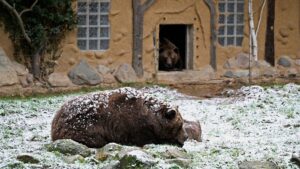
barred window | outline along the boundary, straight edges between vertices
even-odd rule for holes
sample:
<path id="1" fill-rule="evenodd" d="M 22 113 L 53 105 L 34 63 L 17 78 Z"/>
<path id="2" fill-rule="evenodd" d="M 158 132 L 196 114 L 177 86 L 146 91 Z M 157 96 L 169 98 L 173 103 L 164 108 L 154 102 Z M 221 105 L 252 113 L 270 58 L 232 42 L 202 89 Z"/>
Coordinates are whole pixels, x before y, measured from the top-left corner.
<path id="1" fill-rule="evenodd" d="M 244 23 L 244 0 L 219 0 L 218 5 L 219 13 L 219 17 L 218 24 L 219 22 L 218 35 L 218 41 L 220 45 L 226 46 L 230 45 L 241 46 L 242 44 L 243 39 Z"/>
<path id="2" fill-rule="evenodd" d="M 109 15 L 110 4 L 109 0 L 77 0 L 78 10 L 78 21 L 77 25 L 78 29 L 77 36 L 77 43 L 78 47 L 82 50 L 107 50 L 109 47 L 110 34 Z"/>

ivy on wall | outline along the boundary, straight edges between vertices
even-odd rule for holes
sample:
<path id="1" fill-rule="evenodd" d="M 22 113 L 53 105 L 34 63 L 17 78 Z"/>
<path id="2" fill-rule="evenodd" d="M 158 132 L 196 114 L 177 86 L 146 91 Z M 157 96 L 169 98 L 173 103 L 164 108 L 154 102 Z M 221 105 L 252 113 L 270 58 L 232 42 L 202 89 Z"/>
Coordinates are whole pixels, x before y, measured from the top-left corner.
<path id="1" fill-rule="evenodd" d="M 13 43 L 15 50 L 15 56 L 18 61 L 25 63 L 37 79 L 38 78 L 45 77 L 52 72 L 55 64 L 54 60 L 58 59 L 61 40 L 63 39 L 66 32 L 72 30 L 75 26 L 77 21 L 76 16 L 72 8 L 72 1 L 70 0 L 0 0 L 0 23 L 4 24 L 5 31 L 9 33 L 9 36 Z M 23 28 L 20 24 L 20 18 L 23 24 Z M 28 35 L 27 40 L 24 34 Z"/>

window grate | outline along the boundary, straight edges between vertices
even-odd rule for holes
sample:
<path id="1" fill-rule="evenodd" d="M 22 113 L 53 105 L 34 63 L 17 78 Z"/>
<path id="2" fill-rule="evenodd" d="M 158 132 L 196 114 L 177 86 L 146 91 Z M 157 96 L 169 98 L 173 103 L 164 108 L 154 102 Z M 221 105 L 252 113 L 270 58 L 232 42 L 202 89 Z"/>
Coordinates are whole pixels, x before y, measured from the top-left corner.
<path id="1" fill-rule="evenodd" d="M 77 36 L 77 44 L 80 50 L 99 50 L 101 51 L 109 49 L 110 33 L 109 15 L 110 5 L 110 0 L 78 0 L 77 3 L 78 8 L 77 12 L 78 18 L 77 29 L 78 27 Z"/>
<path id="2" fill-rule="evenodd" d="M 237 46 L 241 46 L 242 44 L 243 39 L 244 23 L 244 0 L 219 0 L 218 5 L 219 14 L 218 25 L 219 26 L 218 31 L 218 42 L 223 46 L 233 45 Z"/>

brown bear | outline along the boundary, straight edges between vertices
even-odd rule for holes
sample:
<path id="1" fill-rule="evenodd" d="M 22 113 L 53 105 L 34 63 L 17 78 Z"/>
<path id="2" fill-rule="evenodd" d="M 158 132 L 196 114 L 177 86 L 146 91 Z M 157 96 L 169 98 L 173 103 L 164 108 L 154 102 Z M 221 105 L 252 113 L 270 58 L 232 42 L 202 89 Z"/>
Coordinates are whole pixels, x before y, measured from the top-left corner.
<path id="1" fill-rule="evenodd" d="M 172 42 L 165 38 L 164 37 L 160 43 L 159 54 L 159 70 L 171 71 L 172 70 L 181 70 L 182 68 L 182 62 L 179 50 L 176 46 L 176 45 L 172 43 Z"/>
<path id="2" fill-rule="evenodd" d="M 182 144 L 188 137 L 183 128 L 183 120 L 177 108 L 156 99 L 147 94 L 132 88 L 121 88 L 113 91 L 100 92 L 78 97 L 65 103 L 56 114 L 53 120 L 51 135 L 53 141 L 59 139 L 70 139 L 84 144 L 90 147 L 101 147 L 110 142 L 114 142 L 127 145 L 133 145 L 142 146 L 149 143 L 161 144 L 160 143 Z"/>
<path id="3" fill-rule="evenodd" d="M 185 134 L 187 134 L 188 138 L 188 139 L 192 139 L 200 142 L 201 140 L 202 142 L 202 132 L 200 124 L 200 123 L 198 120 L 197 122 L 184 120 L 183 127 Z"/>

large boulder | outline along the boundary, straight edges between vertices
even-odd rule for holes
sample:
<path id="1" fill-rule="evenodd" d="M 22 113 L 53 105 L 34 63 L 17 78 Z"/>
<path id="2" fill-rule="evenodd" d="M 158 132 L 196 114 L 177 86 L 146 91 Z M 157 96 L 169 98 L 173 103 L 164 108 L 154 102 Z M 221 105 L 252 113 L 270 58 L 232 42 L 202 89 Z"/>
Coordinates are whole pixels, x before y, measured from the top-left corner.
<path id="1" fill-rule="evenodd" d="M 88 147 L 84 145 L 69 139 L 60 139 L 62 140 L 57 140 L 51 143 L 46 145 L 47 150 L 51 152 L 56 151 L 57 151 L 63 154 L 68 155 L 80 155 L 84 157 L 90 156 L 91 155 L 91 151 Z"/>
<path id="2" fill-rule="evenodd" d="M 18 76 L 26 76 L 29 72 L 27 68 L 23 65 L 19 63 L 15 62 L 17 61 L 12 61 L 11 64 L 12 67 L 16 72 Z"/>
<path id="3" fill-rule="evenodd" d="M 0 87 L 3 86 L 8 86 L 13 85 L 19 83 L 17 72 L 13 69 L 12 64 L 12 62 L 11 62 L 2 48 L 0 48 L 0 82 Z"/>
<path id="4" fill-rule="evenodd" d="M 128 83 L 137 82 L 138 78 L 134 70 L 131 65 L 127 64 L 121 64 L 117 69 L 114 74 L 115 77 L 119 82 L 124 83 Z"/>
<path id="5" fill-rule="evenodd" d="M 117 83 L 116 79 L 115 78 L 112 74 L 113 70 L 108 67 L 104 65 L 97 65 L 96 68 L 97 72 L 103 77 L 103 83 L 104 83 L 108 84 Z"/>
<path id="6" fill-rule="evenodd" d="M 33 156 L 35 155 L 29 154 L 21 154 L 17 156 L 17 160 L 22 161 L 20 162 L 27 163 L 36 164 L 40 162 L 36 157 Z"/>
<path id="7" fill-rule="evenodd" d="M 102 82 L 102 77 L 100 77 L 96 70 L 89 65 L 85 60 L 81 60 L 68 74 L 69 77 L 74 84 L 81 85 L 96 85 Z"/>
<path id="8" fill-rule="evenodd" d="M 238 69 L 236 68 L 244 69 L 248 69 L 249 67 L 249 54 L 245 53 L 240 53 L 235 56 L 235 57 L 228 59 L 225 63 L 223 67 L 226 69 Z M 253 58 L 251 61 L 251 67 L 257 66 L 256 65 L 256 60 L 255 62 Z"/>
<path id="9" fill-rule="evenodd" d="M 139 168 L 151 168 L 158 162 L 153 156 L 149 154 L 144 151 L 140 150 L 134 150 L 129 152 L 124 156 L 124 157 L 120 159 L 119 167 L 123 169 L 131 169 L 132 167 Z"/>
<path id="10" fill-rule="evenodd" d="M 249 58 L 249 54 L 245 53 L 239 53 L 239 55 L 238 53 L 236 57 L 237 65 L 238 67 L 242 69 L 248 69 L 249 67 L 249 60 L 250 62 Z M 255 63 L 254 59 L 251 59 L 251 66 L 252 68 L 255 64 Z"/>
<path id="11" fill-rule="evenodd" d="M 48 81 L 52 87 L 67 87 L 72 85 L 72 83 L 66 74 L 60 73 L 53 73 L 49 75 L 49 77 Z"/>
<path id="12" fill-rule="evenodd" d="M 278 65 L 285 67 L 291 67 L 292 65 L 293 60 L 288 56 L 281 56 L 278 61 L 278 63 L 277 61 Z"/>

